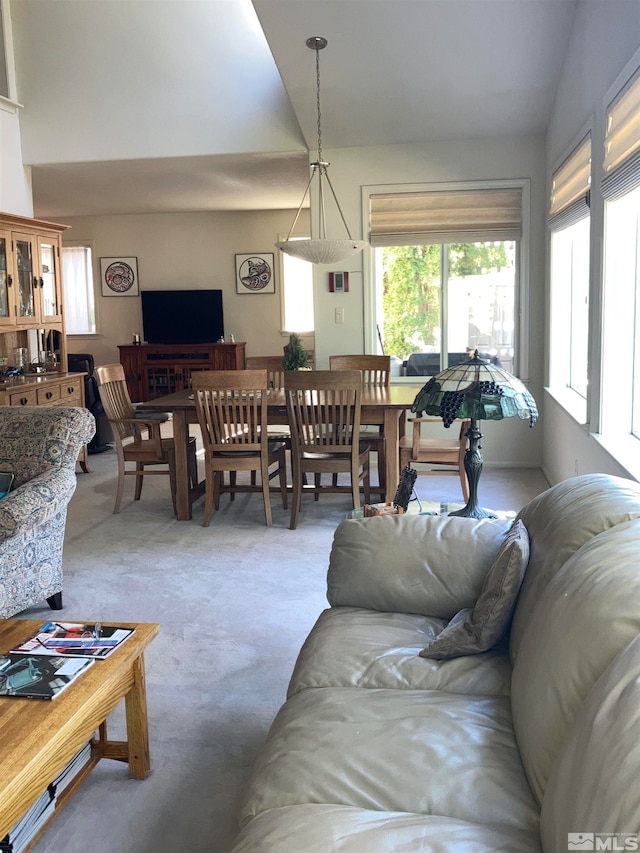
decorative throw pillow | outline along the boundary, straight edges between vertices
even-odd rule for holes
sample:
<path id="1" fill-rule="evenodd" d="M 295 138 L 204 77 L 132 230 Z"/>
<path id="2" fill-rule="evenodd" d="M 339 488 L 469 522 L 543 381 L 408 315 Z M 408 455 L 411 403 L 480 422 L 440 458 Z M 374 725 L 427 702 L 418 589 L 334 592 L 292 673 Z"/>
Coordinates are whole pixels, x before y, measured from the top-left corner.
<path id="1" fill-rule="evenodd" d="M 529 559 L 529 538 L 524 524 L 518 519 L 509 530 L 487 575 L 473 610 L 465 609 L 458 612 L 438 636 L 418 654 L 423 657 L 441 660 L 461 656 L 481 653 L 495 645 L 504 635 L 508 629 Z"/>

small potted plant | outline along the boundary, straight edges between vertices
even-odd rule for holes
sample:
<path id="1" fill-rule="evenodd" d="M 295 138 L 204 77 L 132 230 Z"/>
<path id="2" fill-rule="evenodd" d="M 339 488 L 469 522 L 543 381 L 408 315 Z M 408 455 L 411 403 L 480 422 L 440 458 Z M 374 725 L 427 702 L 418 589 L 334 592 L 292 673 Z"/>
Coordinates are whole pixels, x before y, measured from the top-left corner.
<path id="1" fill-rule="evenodd" d="M 300 337 L 296 333 L 292 333 L 289 338 L 289 342 L 284 349 L 284 355 L 282 363 L 282 367 L 284 371 L 290 371 L 304 369 L 308 369 L 308 358 L 306 350 L 303 347 Z"/>

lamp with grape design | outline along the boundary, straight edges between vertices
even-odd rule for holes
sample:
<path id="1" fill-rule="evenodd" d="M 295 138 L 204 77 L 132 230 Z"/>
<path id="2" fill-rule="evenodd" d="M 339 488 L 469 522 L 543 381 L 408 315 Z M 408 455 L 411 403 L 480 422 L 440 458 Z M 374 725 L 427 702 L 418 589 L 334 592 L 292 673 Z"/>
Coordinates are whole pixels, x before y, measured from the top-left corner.
<path id="1" fill-rule="evenodd" d="M 479 358 L 477 350 L 468 360 L 447 368 L 431 378 L 416 396 L 411 411 L 420 415 L 425 411 L 428 415 L 441 417 L 446 428 L 457 418 L 470 419 L 471 423 L 467 434 L 469 445 L 464 458 L 464 466 L 469 482 L 469 498 L 465 507 L 449 515 L 469 517 L 478 519 L 496 517 L 478 504 L 477 489 L 483 463 L 480 441 L 482 435 L 478 428 L 478 420 L 497 420 L 516 416 L 522 419 L 528 419 L 532 428 L 539 416 L 534 398 L 520 380 L 500 367 Z"/>

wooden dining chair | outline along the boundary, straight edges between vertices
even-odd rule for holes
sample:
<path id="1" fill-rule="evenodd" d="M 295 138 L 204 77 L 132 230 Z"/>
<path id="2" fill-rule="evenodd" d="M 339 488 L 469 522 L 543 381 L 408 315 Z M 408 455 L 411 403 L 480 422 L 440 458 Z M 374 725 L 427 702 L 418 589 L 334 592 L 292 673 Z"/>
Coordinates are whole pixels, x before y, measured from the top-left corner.
<path id="1" fill-rule="evenodd" d="M 370 503 L 369 462 L 369 447 L 359 445 L 362 384 L 361 372 L 352 370 L 324 371 L 288 371 L 283 375 L 288 416 L 292 437 L 292 455 L 293 493 L 290 524 L 290 529 L 296 528 L 306 474 L 314 474 L 314 485 L 306 487 L 314 492 L 314 499 L 318 500 L 320 492 L 346 492 L 352 495 L 354 508 L 360 507 L 360 482 L 363 482 L 365 502 Z M 339 485 L 332 480 L 331 485 L 321 485 L 322 473 L 332 474 L 349 473 L 350 486 Z"/>
<path id="2" fill-rule="evenodd" d="M 268 387 L 275 389 L 283 389 L 283 378 L 284 372 L 282 366 L 283 357 L 279 355 L 273 356 L 247 356 L 245 360 L 245 367 L 249 370 L 267 370 L 267 375 Z"/>
<path id="3" fill-rule="evenodd" d="M 470 420 L 461 420 L 458 437 L 449 439 L 441 437 L 422 437 L 422 426 L 429 423 L 438 423 L 442 428 L 442 422 L 440 418 L 421 417 L 406 420 L 412 427 L 412 432 L 400 438 L 399 445 L 401 471 L 408 465 L 412 467 L 417 464 L 426 464 L 434 467 L 429 470 L 420 473 L 431 474 L 449 474 L 455 476 L 459 476 L 462 493 L 466 503 L 469 498 L 469 485 L 467 476 L 464 466 L 464 458 L 468 443 L 467 435 L 470 425 Z"/>
<path id="4" fill-rule="evenodd" d="M 282 356 L 248 356 L 245 361 L 246 369 L 253 370 L 266 370 L 269 389 L 281 390 L 284 387 L 283 382 L 284 372 L 282 366 Z M 269 438 L 273 440 L 279 440 L 284 442 L 287 450 L 291 450 L 291 435 L 289 427 L 285 424 L 281 425 L 274 424 L 267 427 Z M 255 471 L 252 474 L 252 482 L 255 483 Z"/>
<path id="5" fill-rule="evenodd" d="M 362 375 L 363 388 L 388 388 L 390 384 L 390 357 L 383 355 L 339 355 L 329 356 L 330 370 L 360 370 Z M 379 492 L 383 500 L 386 493 L 385 464 L 385 439 L 382 425 L 372 425 L 361 428 L 359 441 L 368 443 L 371 450 L 377 453 L 378 480 L 379 486 L 370 488 L 374 492 Z"/>
<path id="6" fill-rule="evenodd" d="M 119 513 L 126 476 L 136 477 L 134 500 L 140 500 L 144 475 L 168 475 L 173 503 L 175 511 L 175 454 L 173 438 L 161 438 L 161 423 L 168 421 L 168 416 L 149 413 L 136 415 L 136 411 L 130 399 L 123 366 L 119 363 L 96 367 L 94 373 L 103 407 L 111 428 L 118 461 L 118 478 L 114 514 Z M 191 484 L 195 486 L 196 476 L 195 438 L 189 437 L 188 457 Z M 126 463 L 134 463 L 135 468 L 128 468 Z"/>
<path id="7" fill-rule="evenodd" d="M 285 442 L 271 440 L 266 428 L 268 380 L 267 370 L 198 371 L 192 374 L 192 384 L 205 454 L 206 490 L 202 526 L 208 527 L 212 508 L 219 509 L 220 493 L 230 493 L 232 501 L 238 492 L 262 492 L 266 524 L 273 526 L 270 499 L 270 480 L 278 476 L 283 508 L 287 507 Z M 237 474 L 239 472 L 260 472 L 262 483 L 237 483 Z M 229 484 L 224 483 L 224 472 L 229 472 Z"/>

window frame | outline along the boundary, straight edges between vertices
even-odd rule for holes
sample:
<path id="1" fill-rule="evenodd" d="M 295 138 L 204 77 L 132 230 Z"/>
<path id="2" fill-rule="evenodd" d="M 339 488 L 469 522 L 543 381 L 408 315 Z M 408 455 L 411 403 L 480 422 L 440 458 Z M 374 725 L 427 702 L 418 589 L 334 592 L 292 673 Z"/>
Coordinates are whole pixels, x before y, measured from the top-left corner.
<path id="1" fill-rule="evenodd" d="M 287 329 L 286 318 L 287 313 L 286 309 L 287 289 L 285 270 L 286 256 L 282 251 L 278 250 L 278 255 L 279 279 L 281 283 L 280 292 L 281 335 L 287 338 L 291 332 L 305 336 L 311 336 L 315 335 L 315 318 L 316 314 L 314 292 L 313 269 L 313 265 L 309 262 L 310 272 L 311 300 L 313 315 L 313 327 L 310 329 L 298 330 Z M 309 239 L 310 235 L 306 234 L 288 238 L 289 240 L 304 239 Z M 279 235 L 277 240 L 282 241 L 287 239 L 287 235 Z M 303 264 L 308 262 L 301 261 Z"/>
<path id="2" fill-rule="evenodd" d="M 529 302 L 530 208 L 531 186 L 530 178 L 519 179 L 503 179 L 479 181 L 367 185 L 362 187 L 362 198 L 363 234 L 369 235 L 370 196 L 374 195 L 464 190 L 486 190 L 519 189 L 521 193 L 522 215 L 522 235 L 516 242 L 516 283 L 514 303 L 514 372 L 523 381 L 529 381 L 529 331 L 528 326 Z M 375 249 L 369 245 L 363 251 L 365 347 L 367 353 L 379 352 L 376 322 L 376 278 Z M 394 377 L 392 382 L 405 383 L 415 381 L 415 377 Z M 443 325 L 448 320 L 444 312 L 442 318 Z"/>
<path id="3" fill-rule="evenodd" d="M 100 301 L 98 298 L 97 286 L 99 283 L 99 277 L 97 273 L 97 262 L 94 241 L 88 240 L 65 240 L 62 245 L 61 260 L 61 265 L 63 277 L 63 304 L 68 295 L 68 288 L 65 284 L 64 277 L 64 259 L 63 257 L 65 248 L 82 248 L 89 249 L 91 253 L 91 262 L 93 299 L 93 303 L 95 322 L 95 331 L 71 332 L 67 328 L 65 307 L 65 332 L 68 337 L 81 338 L 94 338 L 101 335 L 100 315 L 99 310 Z"/>

